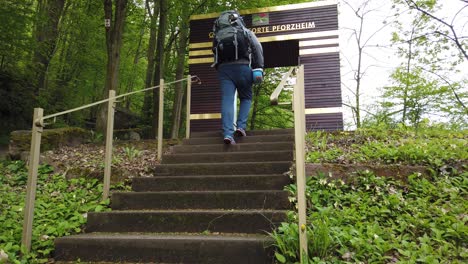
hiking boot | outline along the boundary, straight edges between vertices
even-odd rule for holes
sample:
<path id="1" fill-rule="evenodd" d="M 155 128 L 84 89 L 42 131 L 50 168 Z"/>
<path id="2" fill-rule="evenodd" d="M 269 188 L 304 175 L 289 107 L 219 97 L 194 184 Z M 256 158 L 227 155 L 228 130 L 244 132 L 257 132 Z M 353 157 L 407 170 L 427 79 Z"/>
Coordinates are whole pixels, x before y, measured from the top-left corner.
<path id="1" fill-rule="evenodd" d="M 235 136 L 240 137 L 245 137 L 246 135 L 246 134 L 245 130 L 241 128 L 237 128 L 234 134 Z"/>
<path id="2" fill-rule="evenodd" d="M 231 137 L 229 136 L 224 137 L 224 140 L 223 140 L 225 144 L 236 144 L 235 140 Z"/>

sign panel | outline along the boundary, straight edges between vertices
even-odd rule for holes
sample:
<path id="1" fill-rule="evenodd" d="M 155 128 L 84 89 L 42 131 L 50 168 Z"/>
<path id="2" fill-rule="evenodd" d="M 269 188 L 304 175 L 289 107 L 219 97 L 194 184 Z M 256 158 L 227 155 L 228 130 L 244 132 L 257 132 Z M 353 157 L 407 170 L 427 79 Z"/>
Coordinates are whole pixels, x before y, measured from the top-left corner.
<path id="1" fill-rule="evenodd" d="M 303 64 L 305 69 L 305 90 L 306 126 L 308 130 L 343 130 L 341 87 L 338 26 L 338 11 L 337 0 L 321 1 L 246 10 L 240 10 L 247 28 L 256 34 L 263 47 L 266 67 L 282 67 Z M 212 32 L 214 20 L 218 17 L 219 13 L 192 15 L 190 23 L 189 64 L 190 74 L 199 76 L 202 81 L 202 85 L 194 85 L 192 92 L 191 119 L 191 131 L 202 131 L 217 130 L 221 128 L 220 113 L 220 108 L 221 95 L 216 70 L 210 67 L 214 60 L 212 49 L 214 33 Z"/>

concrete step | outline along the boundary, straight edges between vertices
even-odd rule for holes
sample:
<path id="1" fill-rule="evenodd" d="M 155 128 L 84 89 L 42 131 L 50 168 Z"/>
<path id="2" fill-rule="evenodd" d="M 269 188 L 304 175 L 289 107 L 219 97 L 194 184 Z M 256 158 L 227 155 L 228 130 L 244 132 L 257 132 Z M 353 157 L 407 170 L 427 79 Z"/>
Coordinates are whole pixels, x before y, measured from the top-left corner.
<path id="1" fill-rule="evenodd" d="M 282 222 L 286 220 L 286 211 L 272 210 L 165 210 L 163 211 L 117 211 L 94 213 L 88 213 L 88 221 L 86 227 L 86 232 L 145 232 L 168 233 L 177 233 L 181 232 L 196 233 L 216 232 L 225 233 L 252 233 L 265 234 L 272 231 Z"/>
<path id="2" fill-rule="evenodd" d="M 195 192 L 118 192 L 112 194 L 111 207 L 114 210 L 166 209 L 272 209 L 281 210 L 290 208 L 290 204 L 288 198 L 288 192 L 284 191 L 197 191 Z"/>
<path id="3" fill-rule="evenodd" d="M 180 164 L 166 164 L 156 165 L 153 170 L 155 176 L 174 176 L 197 175 L 241 175 L 264 174 L 282 174 L 288 171 L 293 162 L 287 161 L 277 161 L 275 162 L 247 162 L 213 163 L 202 163 Z"/>
<path id="4" fill-rule="evenodd" d="M 294 134 L 285 134 L 283 135 L 267 135 L 251 136 L 236 138 L 236 143 L 239 144 L 247 143 L 270 142 L 289 142 L 287 141 L 294 142 Z M 223 137 L 202 137 L 198 138 L 183 139 L 183 145 L 196 145 L 219 144 L 223 144 Z"/>
<path id="5" fill-rule="evenodd" d="M 163 156 L 162 164 L 191 163 L 203 163 L 226 162 L 249 162 L 272 161 L 293 161 L 293 150 L 289 151 L 263 151 L 241 152 L 203 153 L 177 154 L 171 154 Z"/>
<path id="6" fill-rule="evenodd" d="M 137 192 L 152 191 L 197 191 L 220 190 L 283 190 L 284 186 L 291 184 L 291 179 L 287 176 L 279 174 L 280 175 L 252 175 L 220 176 L 178 176 L 140 177 L 132 179 L 132 190 Z"/>
<path id="7" fill-rule="evenodd" d="M 285 141 L 281 142 L 245 143 L 233 145 L 220 144 L 200 145 L 176 145 L 171 148 L 171 152 L 175 154 L 192 153 L 202 153 L 225 152 L 236 152 L 259 151 L 282 151 L 284 150 L 289 151 L 293 150 L 294 144 L 292 141 Z"/>
<path id="8" fill-rule="evenodd" d="M 272 246 L 273 240 L 267 236 L 225 235 L 198 235 L 176 234 L 171 235 L 159 234 L 111 234 L 93 233 L 57 238 L 55 242 L 55 261 L 97 261 L 120 262 L 165 263 L 170 263 L 237 264 L 252 264 L 273 263 L 274 250 Z"/>
<path id="9" fill-rule="evenodd" d="M 247 136 L 272 135 L 279 135 L 290 134 L 294 134 L 294 129 L 272 129 L 270 130 L 259 130 L 247 131 Z M 218 130 L 220 131 L 199 132 L 195 132 L 191 133 L 190 137 L 192 138 L 209 137 L 222 137 L 223 135 L 222 130 Z"/>

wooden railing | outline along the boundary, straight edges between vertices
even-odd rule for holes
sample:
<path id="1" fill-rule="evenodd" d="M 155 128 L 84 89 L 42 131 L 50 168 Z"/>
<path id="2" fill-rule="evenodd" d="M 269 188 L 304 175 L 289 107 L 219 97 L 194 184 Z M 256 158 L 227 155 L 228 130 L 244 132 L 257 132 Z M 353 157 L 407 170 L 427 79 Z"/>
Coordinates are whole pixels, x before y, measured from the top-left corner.
<path id="1" fill-rule="evenodd" d="M 297 189 L 298 214 L 299 218 L 299 239 L 300 257 L 301 263 L 307 263 L 308 257 L 306 217 L 306 199 L 305 192 L 306 186 L 305 163 L 305 133 L 306 129 L 305 124 L 305 111 L 304 88 L 304 65 L 300 65 L 296 70 L 296 82 L 293 91 L 293 103 L 294 120 L 295 142 L 295 169 Z M 294 69 L 292 67 L 284 76 L 280 83 L 270 97 L 270 101 L 272 105 L 290 104 L 289 102 L 283 103 L 279 103 L 279 96 L 291 75 Z"/>
<path id="2" fill-rule="evenodd" d="M 45 116 L 43 115 L 44 109 L 35 107 L 34 112 L 32 128 L 31 143 L 28 172 L 28 179 L 27 184 L 25 208 L 22 238 L 22 245 L 28 253 L 31 247 L 32 229 L 37 182 L 40 152 L 41 135 L 45 125 L 44 121 L 51 118 L 55 118 L 62 115 L 81 110 L 108 102 L 107 117 L 106 146 L 104 166 L 104 171 L 103 200 L 108 199 L 110 188 L 111 164 L 112 160 L 114 113 L 116 99 L 138 93 L 159 88 L 159 113 L 157 138 L 158 142 L 157 152 L 158 161 L 162 156 L 162 152 L 164 100 L 164 86 L 181 82 L 187 81 L 187 103 L 186 138 L 190 137 L 190 117 L 191 95 L 191 82 L 200 82 L 200 79 L 196 76 L 187 75 L 189 77 L 164 84 L 164 79 L 160 79 L 160 85 L 120 95 L 116 95 L 114 90 L 109 90 L 109 97 L 103 100 L 65 111 Z"/>
<path id="3" fill-rule="evenodd" d="M 289 70 L 283 77 L 279 84 L 273 92 L 270 97 L 270 104 L 273 105 L 279 105 L 279 96 L 285 87 L 289 78 L 291 77 L 295 67 L 291 67 Z"/>

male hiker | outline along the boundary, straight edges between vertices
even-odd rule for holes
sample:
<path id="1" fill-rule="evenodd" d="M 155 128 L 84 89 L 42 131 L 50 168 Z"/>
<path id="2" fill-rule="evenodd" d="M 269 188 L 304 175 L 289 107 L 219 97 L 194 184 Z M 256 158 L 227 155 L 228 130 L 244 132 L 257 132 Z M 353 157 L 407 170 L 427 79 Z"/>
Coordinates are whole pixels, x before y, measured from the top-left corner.
<path id="1" fill-rule="evenodd" d="M 214 23 L 213 30 L 215 34 L 213 44 L 214 62 L 212 66 L 217 68 L 222 94 L 221 111 L 224 141 L 225 144 L 235 144 L 234 133 L 237 137 L 246 136 L 246 127 L 252 99 L 252 83 L 260 84 L 263 80 L 263 69 L 264 65 L 263 50 L 261 44 L 253 33 L 245 27 L 244 21 L 236 11 L 224 11 Z M 238 117 L 236 124 L 236 129 L 234 132 L 234 113 L 235 93 L 237 89 L 240 100 L 240 105 Z"/>

